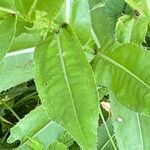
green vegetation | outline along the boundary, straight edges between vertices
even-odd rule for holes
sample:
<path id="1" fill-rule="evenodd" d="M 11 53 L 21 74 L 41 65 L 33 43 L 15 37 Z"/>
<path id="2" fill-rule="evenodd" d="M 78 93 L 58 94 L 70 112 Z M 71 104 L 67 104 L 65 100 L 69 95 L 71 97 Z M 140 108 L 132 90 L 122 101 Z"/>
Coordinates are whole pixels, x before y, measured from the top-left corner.
<path id="1" fill-rule="evenodd" d="M 0 150 L 104 150 L 150 150 L 150 70 L 150 1 L 148 0 L 47 0 L 0 0 L 0 101 Z"/>

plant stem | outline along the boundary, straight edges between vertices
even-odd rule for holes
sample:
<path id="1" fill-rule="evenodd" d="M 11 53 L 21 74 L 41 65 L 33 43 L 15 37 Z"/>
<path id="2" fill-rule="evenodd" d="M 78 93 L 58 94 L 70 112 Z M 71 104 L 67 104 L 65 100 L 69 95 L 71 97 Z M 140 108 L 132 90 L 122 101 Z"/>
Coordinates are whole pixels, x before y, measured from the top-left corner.
<path id="1" fill-rule="evenodd" d="M 71 20 L 71 10 L 72 12 L 71 8 L 72 0 L 66 0 L 65 3 L 65 9 L 66 7 L 65 14 L 65 19 L 66 23 L 68 23 L 69 24 Z"/>
<path id="2" fill-rule="evenodd" d="M 7 109 L 11 111 L 11 113 L 15 116 L 18 121 L 20 120 L 20 118 L 14 110 L 8 105 L 7 106 L 7 102 L 6 104 L 2 99 L 1 101 L 4 106 L 6 106 Z"/>
<path id="3" fill-rule="evenodd" d="M 104 118 L 104 116 L 100 107 L 100 115 L 104 124 L 106 130 L 109 138 L 111 142 L 114 149 L 114 150 L 118 150 L 117 149 L 113 140 L 113 137 L 111 136 L 108 128 L 106 122 Z"/>
<path id="4" fill-rule="evenodd" d="M 0 120 L 11 125 L 13 124 L 7 120 L 1 116 L 0 115 Z"/>
<path id="5" fill-rule="evenodd" d="M 110 142 L 111 142 L 110 138 L 103 146 L 100 150 L 104 150 L 108 144 Z M 110 137 L 114 138 L 115 136 L 115 134 L 114 134 Z"/>

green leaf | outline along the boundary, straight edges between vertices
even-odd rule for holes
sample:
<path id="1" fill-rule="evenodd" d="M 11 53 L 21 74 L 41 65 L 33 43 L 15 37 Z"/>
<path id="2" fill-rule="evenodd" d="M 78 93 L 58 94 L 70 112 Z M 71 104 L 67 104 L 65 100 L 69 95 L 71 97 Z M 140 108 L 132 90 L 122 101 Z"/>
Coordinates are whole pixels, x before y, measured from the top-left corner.
<path id="1" fill-rule="evenodd" d="M 10 53 L 8 53 L 4 58 L 0 65 L 0 92 L 4 90 L 6 90 L 19 84 L 23 82 L 25 82 L 33 78 L 34 74 L 33 75 L 34 70 L 33 57 L 33 49 L 28 49 L 24 50 Z"/>
<path id="2" fill-rule="evenodd" d="M 31 30 L 34 25 L 33 23 L 29 23 L 18 18 L 16 28 L 16 32 L 15 37 L 11 45 L 9 52 L 12 51 L 20 50 L 28 48 L 35 47 L 41 39 L 42 37 L 40 35 L 41 29 L 39 30 Z"/>
<path id="3" fill-rule="evenodd" d="M 149 75 L 150 73 L 148 69 L 150 66 L 149 58 L 150 60 L 150 55 L 149 51 L 147 51 L 135 45 L 131 44 L 112 44 L 114 45 L 109 45 L 109 47 L 103 47 L 97 55 L 92 65 L 93 65 L 93 69 L 95 73 L 96 78 L 99 84 L 108 87 L 113 94 L 114 94 L 116 99 L 123 105 L 127 107 L 131 110 L 149 115 L 150 115 L 150 111 L 149 107 L 150 103 L 149 98 L 150 100 L 150 80 Z"/>
<path id="4" fill-rule="evenodd" d="M 19 140 L 21 141 L 21 145 L 19 146 L 18 150 L 31 150 L 30 145 L 32 142 L 29 137 L 33 138 L 33 139 L 38 141 L 43 145 L 45 149 L 48 148 L 49 144 L 54 144 L 52 143 L 56 142 L 60 135 L 61 134 L 62 134 L 64 130 L 58 125 L 55 122 L 51 121 L 50 120 L 45 112 L 45 111 L 42 106 L 40 106 L 25 116 L 25 118 L 24 118 L 11 129 L 11 133 L 8 139 L 9 144 L 10 143 L 13 143 L 14 141 Z"/>
<path id="5" fill-rule="evenodd" d="M 91 23 L 89 10 L 88 1 L 86 0 L 75 0 L 77 1 L 72 1 L 72 7 L 71 20 L 70 24 L 76 33 L 81 43 L 84 44 L 89 40 L 91 29 Z"/>
<path id="6" fill-rule="evenodd" d="M 37 46 L 40 41 L 46 37 L 48 31 L 50 31 L 50 29 L 52 26 L 53 18 L 54 20 L 56 16 L 59 11 L 59 10 L 63 3 L 63 0 L 59 1 L 60 2 L 56 1 L 52 3 L 51 1 L 45 0 L 44 2 L 40 0 L 18 0 L 16 2 L 17 11 L 19 11 L 19 18 L 17 22 L 17 32 L 15 36 L 15 38 L 11 46 L 11 51 L 19 50 L 27 48 L 29 48 Z"/>
<path id="7" fill-rule="evenodd" d="M 149 150 L 150 148 L 149 138 L 150 136 L 150 132 L 148 132 L 150 129 L 150 125 L 149 127 L 150 122 L 150 118 L 139 114 L 129 110 L 124 107 L 116 101 L 115 97 L 114 97 L 110 99 L 112 100 L 111 101 L 112 119 L 115 131 L 115 134 L 117 141 L 118 148 L 121 150 L 129 150 L 127 149 L 136 150 Z"/>
<path id="8" fill-rule="evenodd" d="M 133 9 L 137 10 L 141 13 L 146 15 L 146 16 L 150 17 L 150 4 L 149 0 L 125 0 Z"/>
<path id="9" fill-rule="evenodd" d="M 22 33 L 14 39 L 14 40 L 10 48 L 10 52 L 13 51 L 15 51 L 29 48 L 37 46 L 39 42 L 41 39 L 39 35 L 39 31 L 35 33 L 33 33 L 28 31 L 23 33 Z"/>
<path id="10" fill-rule="evenodd" d="M 132 17 L 128 15 L 123 15 L 125 16 L 120 17 L 118 20 L 116 27 L 116 33 L 115 35 L 118 41 L 122 43 L 128 43 L 132 42 L 134 43 L 141 44 L 145 41 L 145 37 L 147 33 L 148 25 L 149 21 L 147 17 L 142 15 L 137 18 L 132 18 Z"/>
<path id="11" fill-rule="evenodd" d="M 112 145 L 111 141 L 106 131 L 104 124 L 103 124 L 99 127 L 98 128 L 98 139 L 97 144 L 98 142 L 97 147 L 97 149 L 100 150 L 109 150 L 114 149 Z M 114 135 L 114 130 L 111 119 L 109 118 L 106 122 L 108 128 L 113 139 L 114 141 L 114 137 L 115 133 Z"/>
<path id="12" fill-rule="evenodd" d="M 10 51 L 20 50 L 22 49 L 29 48 L 37 46 L 40 41 L 44 39 L 47 34 L 48 31 L 50 31 L 50 22 L 48 18 L 47 12 L 43 11 L 35 11 L 35 18 L 32 22 L 28 22 L 19 18 L 18 17 L 16 28 L 17 28 L 14 41 L 13 42 L 10 48 Z"/>
<path id="13" fill-rule="evenodd" d="M 72 27 L 74 31 L 77 35 L 82 45 L 83 43 L 83 45 L 89 40 L 91 33 L 91 21 L 90 17 L 88 1 L 86 0 L 76 0 L 74 1 L 70 0 L 66 0 L 66 2 L 64 6 L 61 9 L 55 21 L 55 23 L 60 24 L 64 23 L 62 22 L 67 22 Z"/>
<path id="14" fill-rule="evenodd" d="M 64 131 L 62 135 L 59 137 L 58 141 L 62 143 L 68 147 L 69 147 L 74 143 L 74 139 L 72 138 L 70 134 L 69 135 L 67 131 Z"/>
<path id="15" fill-rule="evenodd" d="M 15 13 L 15 5 L 14 0 L 0 0 L 0 11 L 10 13 Z"/>
<path id="16" fill-rule="evenodd" d="M 125 3 L 124 0 L 89 0 L 90 11 L 91 17 L 92 26 L 94 31 L 94 33 L 100 44 L 100 45 L 104 45 L 110 42 L 110 41 L 114 41 L 115 25 L 117 21 L 117 19 L 124 8 Z"/>
<path id="17" fill-rule="evenodd" d="M 83 150 L 95 150 L 96 146 L 96 134 L 98 115 L 99 112 L 98 107 L 98 96 L 94 80 L 93 73 L 79 42 L 76 36 L 69 26 L 70 25 L 64 24 L 58 33 L 54 34 L 53 38 L 48 40 L 42 44 L 36 49 L 35 54 L 35 79 L 38 92 L 44 106 L 50 118 L 51 118 L 64 127 L 79 144 Z"/>
<path id="18" fill-rule="evenodd" d="M 38 141 L 34 139 L 29 137 L 28 140 L 29 138 L 30 143 L 26 144 L 30 147 L 31 150 L 44 150 L 43 145 Z M 23 149 L 22 147 L 21 150 Z M 20 149 L 19 147 L 18 149 Z"/>
<path id="19" fill-rule="evenodd" d="M 16 16 L 11 14 L 7 14 L 0 12 L 0 27 L 1 25 L 0 32 L 0 61 L 2 60 L 9 48 L 14 38 L 16 27 L 16 22 L 17 18 Z"/>
<path id="20" fill-rule="evenodd" d="M 58 143 L 55 143 L 49 146 L 50 147 L 46 150 L 67 150 L 67 148 L 64 144 L 60 143 L 56 142 Z"/>
<path id="21" fill-rule="evenodd" d="M 65 0 L 54 0 L 56 1 L 48 0 L 14 0 L 16 5 L 16 10 L 18 11 L 22 14 L 28 17 L 32 17 L 33 14 L 36 10 L 43 11 L 47 12 L 49 17 L 49 20 L 52 21 L 57 14 L 64 1 Z"/>

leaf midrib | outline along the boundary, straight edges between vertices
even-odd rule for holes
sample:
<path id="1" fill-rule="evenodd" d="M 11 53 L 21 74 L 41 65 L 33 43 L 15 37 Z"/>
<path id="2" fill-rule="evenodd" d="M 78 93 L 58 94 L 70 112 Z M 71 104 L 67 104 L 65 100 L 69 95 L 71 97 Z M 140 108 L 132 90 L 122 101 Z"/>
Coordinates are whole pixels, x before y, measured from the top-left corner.
<path id="1" fill-rule="evenodd" d="M 63 56 L 63 51 L 60 39 L 60 35 L 58 34 L 56 34 L 56 39 L 58 47 L 59 54 L 61 63 L 62 69 L 65 79 L 66 83 L 69 93 L 71 101 L 73 107 L 76 120 L 77 123 L 80 131 L 82 135 L 83 140 L 84 139 L 86 145 L 86 139 L 83 132 L 82 131 L 82 127 L 80 126 L 80 122 L 78 118 L 78 116 L 75 105 L 73 98 L 73 96 L 70 85 L 67 73 L 66 67 Z"/>
<path id="2" fill-rule="evenodd" d="M 45 124 L 45 125 L 40 128 L 40 130 L 39 130 L 32 135 L 28 137 L 34 138 L 35 137 L 43 130 L 51 123 L 53 123 L 51 121 Z M 29 140 L 24 141 L 20 146 L 20 147 L 17 148 L 19 148 L 23 146 L 26 144 L 27 144 L 27 142 L 31 141 L 27 138 Z M 23 139 L 24 140 L 26 137 Z"/>
<path id="3" fill-rule="evenodd" d="M 120 69 L 124 71 L 134 78 L 139 82 L 145 87 L 149 89 L 150 91 L 150 86 L 141 79 L 135 74 L 127 68 L 120 64 L 118 62 L 111 58 L 102 53 L 99 52 L 98 55 L 99 56 L 106 61 L 114 65 L 115 66 L 116 66 Z"/>
<path id="4" fill-rule="evenodd" d="M 144 150 L 144 144 L 143 140 L 142 129 L 141 128 L 139 115 L 137 112 L 136 116 L 138 124 L 136 125 L 138 125 L 140 137 L 142 149 L 140 150 Z"/>

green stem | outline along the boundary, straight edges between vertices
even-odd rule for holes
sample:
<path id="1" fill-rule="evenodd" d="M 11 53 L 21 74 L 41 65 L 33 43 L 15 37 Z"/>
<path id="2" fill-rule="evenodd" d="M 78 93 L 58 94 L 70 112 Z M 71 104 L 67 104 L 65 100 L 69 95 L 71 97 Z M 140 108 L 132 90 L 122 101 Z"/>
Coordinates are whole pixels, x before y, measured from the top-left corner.
<path id="1" fill-rule="evenodd" d="M 20 118 L 14 110 L 8 105 L 7 106 L 7 102 L 6 104 L 2 99 L 1 101 L 4 106 L 6 106 L 7 109 L 11 111 L 11 113 L 15 116 L 18 121 L 20 120 Z"/>
<path id="2" fill-rule="evenodd" d="M 7 120 L 1 116 L 0 115 L 0 119 L 1 121 L 12 125 L 12 123 Z"/>
<path id="3" fill-rule="evenodd" d="M 109 138 L 111 142 L 114 149 L 114 150 L 118 150 L 117 149 L 113 140 L 113 137 L 111 136 L 108 128 L 106 122 L 104 118 L 104 116 L 100 107 L 100 115 L 102 119 L 102 121 L 104 124 L 106 130 Z"/>
<path id="4" fill-rule="evenodd" d="M 111 142 L 110 138 L 103 146 L 100 150 L 104 150 L 109 143 L 110 142 Z M 115 135 L 114 133 L 111 137 L 112 137 L 112 140 L 115 136 Z"/>
<path id="5" fill-rule="evenodd" d="M 65 13 L 65 20 L 67 24 L 68 22 L 68 25 L 71 21 L 71 14 L 72 8 L 71 10 L 72 0 L 66 0 L 65 3 L 65 10 L 66 8 Z"/>

